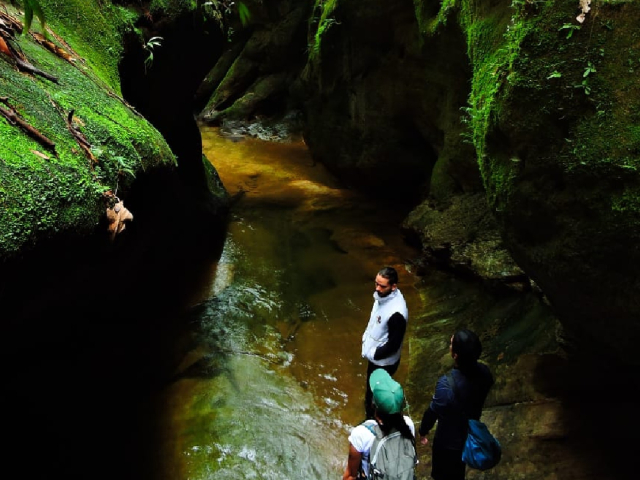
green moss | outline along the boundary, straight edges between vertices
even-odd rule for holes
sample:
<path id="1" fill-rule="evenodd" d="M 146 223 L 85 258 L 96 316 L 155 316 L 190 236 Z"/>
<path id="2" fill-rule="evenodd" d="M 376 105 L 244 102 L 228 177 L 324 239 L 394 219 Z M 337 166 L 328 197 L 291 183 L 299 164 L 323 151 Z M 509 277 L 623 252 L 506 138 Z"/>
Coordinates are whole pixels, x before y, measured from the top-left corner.
<path id="1" fill-rule="evenodd" d="M 163 14 L 170 16 L 174 16 L 184 11 L 192 11 L 196 9 L 197 5 L 196 0 L 152 0 L 149 5 L 148 10 L 152 15 Z"/>
<path id="2" fill-rule="evenodd" d="M 432 4 L 423 0 L 414 0 L 415 13 L 419 29 L 422 35 L 430 35 L 435 34 L 439 27 L 447 24 L 447 20 L 451 17 L 459 3 L 459 0 L 443 0 L 440 4 L 436 16 L 432 15 L 433 8 Z"/>
<path id="3" fill-rule="evenodd" d="M 319 17 L 317 20 L 317 28 L 314 35 L 312 44 L 310 45 L 309 54 L 310 59 L 318 58 L 320 53 L 321 43 L 322 37 L 332 25 L 336 23 L 334 18 L 330 17 L 337 5 L 338 0 L 316 0 L 315 6 L 313 12 L 320 12 Z"/>
<path id="4" fill-rule="evenodd" d="M 96 0 L 39 0 L 48 24 L 73 50 L 77 52 L 90 69 L 91 73 L 96 75 L 111 88 L 119 94 L 119 85 L 118 64 L 122 54 L 121 35 L 125 28 L 130 28 L 135 18 L 133 14 L 120 7 L 112 6 L 110 2 L 100 2 Z M 31 29 L 37 30 L 41 27 L 37 22 Z"/>
<path id="5" fill-rule="evenodd" d="M 510 7 L 471 0 L 446 0 L 437 5 L 421 0 L 414 0 L 417 21 L 424 38 L 435 35 L 439 27 L 452 20 L 454 13 L 467 41 L 467 53 L 472 67 L 471 90 L 462 121 L 468 127 L 463 134 L 474 147 L 488 198 L 493 208 L 500 211 L 506 208 L 523 166 L 517 155 L 500 146 L 502 134 L 512 138 L 517 135 L 528 144 L 536 144 L 536 137 L 548 137 L 549 141 L 534 154 L 560 165 L 568 174 L 588 170 L 590 175 L 614 175 L 626 179 L 637 167 L 639 153 L 637 124 L 640 119 L 640 104 L 635 100 L 640 94 L 634 74 L 640 70 L 640 53 L 632 38 L 622 35 L 615 38 L 627 38 L 627 44 L 611 45 L 613 30 L 624 23 L 626 32 L 634 22 L 633 15 L 616 7 L 606 11 L 594 5 L 588 19 L 589 31 L 585 33 L 575 20 L 576 2 L 547 0 L 535 2 L 513 0 Z M 625 186 L 625 205 L 629 205 L 629 187 Z"/>
<path id="6" fill-rule="evenodd" d="M 597 114 L 577 124 L 573 137 L 577 139 L 567 143 L 560 157 L 562 160 L 564 169 L 569 172 L 576 170 L 583 170 L 585 166 L 601 175 L 606 174 L 619 175 L 640 169 L 640 127 L 636 125 L 629 125 L 619 119 L 611 118 L 602 118 Z"/>
<path id="7" fill-rule="evenodd" d="M 630 212 L 640 212 L 640 193 L 637 188 L 633 188 L 625 187 L 622 192 L 613 196 L 611 206 L 612 211 L 621 213 Z"/>
<path id="8" fill-rule="evenodd" d="M 30 34 L 16 39 L 25 56 L 35 67 L 57 78 L 57 82 L 18 71 L 4 59 L 0 59 L 0 90 L 8 103 L 0 105 L 6 110 L 12 109 L 33 128 L 55 144 L 54 150 L 48 148 L 17 125 L 0 116 L 0 248 L 2 258 L 9 257 L 40 239 L 64 231 L 88 232 L 95 228 L 104 212 L 102 193 L 106 190 L 125 192 L 138 172 L 161 164 L 175 164 L 175 159 L 164 139 L 151 125 L 128 106 L 100 78 L 93 69 L 93 63 L 80 57 L 73 64 L 57 56 L 34 41 Z M 121 51 L 118 35 L 109 37 L 116 43 L 98 53 L 92 49 L 93 43 L 82 43 L 82 21 L 58 30 L 58 26 L 71 19 L 69 8 L 77 2 L 69 1 L 57 11 L 58 17 L 45 13 L 56 36 L 72 45 L 75 53 L 88 52 L 94 62 L 108 62 L 102 73 L 117 71 L 116 55 L 109 53 Z M 83 136 L 91 147 L 92 160 L 73 134 L 67 122 L 73 110 L 72 128 Z M 78 35 L 67 38 L 61 32 L 75 29 Z M 51 8 L 58 2 L 42 1 L 43 7 Z M 82 18 L 98 20 L 88 11 Z M 98 41 L 99 49 L 107 46 Z M 117 77 L 105 75 L 115 81 Z M 53 41 L 62 43 L 53 36 Z"/>
<path id="9" fill-rule="evenodd" d="M 637 80 L 640 63 L 637 29 L 639 11 L 609 2 L 593 5 L 584 26 L 575 21 L 576 4 L 569 1 L 551 1 L 529 2 L 514 0 L 509 10 L 499 6 L 492 10 L 490 4 L 461 0 L 458 20 L 467 38 L 468 55 L 473 67 L 471 90 L 464 120 L 469 128 L 465 134 L 474 146 L 488 198 L 493 208 L 499 211 L 507 210 L 511 195 L 518 187 L 523 167 L 518 154 L 520 144 L 528 146 L 525 154 L 535 159 L 535 168 L 555 171 L 558 177 L 570 178 L 574 184 L 587 185 L 601 178 L 602 188 L 615 192 L 612 199 L 605 196 L 599 200 L 602 209 L 616 212 L 637 211 L 640 192 L 637 177 L 640 160 L 640 90 Z"/>
<path id="10" fill-rule="evenodd" d="M 224 187 L 218 173 L 206 156 L 203 154 L 201 159 L 203 164 L 208 190 L 218 197 L 218 199 L 222 200 L 221 204 L 226 204 L 229 198 L 228 193 Z"/>
<path id="11" fill-rule="evenodd" d="M 493 165 L 491 156 L 486 152 L 486 138 L 500 114 L 500 104 L 497 99 L 513 73 L 513 62 L 518 58 L 521 44 L 535 25 L 535 20 L 527 19 L 523 11 L 525 2 L 514 1 L 511 8 L 505 8 L 503 4 L 498 5 L 470 0 L 446 0 L 437 5 L 421 0 L 414 0 L 416 18 L 423 38 L 438 34 L 438 29 L 456 16 L 458 22 L 467 39 L 467 54 L 473 67 L 469 100 L 461 121 L 467 127 L 463 134 L 474 147 L 487 192 L 494 192 L 496 186 L 506 187 L 513 176 L 509 162 L 497 168 Z M 498 201 L 495 196 L 492 203 Z"/>

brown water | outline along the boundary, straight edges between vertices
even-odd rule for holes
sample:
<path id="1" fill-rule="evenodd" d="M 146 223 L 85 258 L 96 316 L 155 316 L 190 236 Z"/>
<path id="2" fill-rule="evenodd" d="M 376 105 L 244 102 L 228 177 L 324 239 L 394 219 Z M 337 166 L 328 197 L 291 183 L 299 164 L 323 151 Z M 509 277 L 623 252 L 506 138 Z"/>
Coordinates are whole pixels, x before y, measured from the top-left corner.
<path id="1" fill-rule="evenodd" d="M 224 138 L 215 128 L 201 127 L 204 153 L 212 161 L 230 195 L 242 195 L 234 205 L 224 249 L 220 260 L 211 266 L 210 275 L 194 295 L 192 319 L 199 329 L 183 365 L 183 374 L 166 395 L 167 421 L 163 428 L 162 477 L 171 480 L 217 478 L 339 478 L 346 462 L 349 429 L 363 419 L 366 364 L 360 357 L 361 336 L 372 305 L 375 275 L 380 266 L 391 265 L 399 269 L 401 289 L 411 311 L 417 311 L 420 298 L 413 284 L 416 279 L 405 269 L 405 262 L 418 254 L 403 242 L 398 227 L 405 213 L 398 210 L 391 200 L 381 195 L 377 203 L 341 186 L 320 164 L 314 164 L 303 142 L 269 143 L 251 138 L 239 139 Z M 402 363 L 396 378 L 402 383 L 406 376 L 406 362 Z"/>

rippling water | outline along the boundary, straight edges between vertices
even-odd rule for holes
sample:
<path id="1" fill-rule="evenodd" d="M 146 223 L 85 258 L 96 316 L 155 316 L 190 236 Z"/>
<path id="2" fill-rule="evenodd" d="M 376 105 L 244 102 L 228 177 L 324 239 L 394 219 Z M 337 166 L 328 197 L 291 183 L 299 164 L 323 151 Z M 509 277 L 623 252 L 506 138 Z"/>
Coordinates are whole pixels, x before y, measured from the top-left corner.
<path id="1" fill-rule="evenodd" d="M 162 477 L 173 479 L 258 479 L 339 478 L 346 462 L 349 429 L 363 419 L 365 364 L 360 357 L 360 339 L 372 305 L 373 279 L 381 265 L 397 266 L 410 311 L 420 301 L 403 263 L 415 253 L 403 243 L 398 230 L 402 215 L 386 197 L 380 206 L 339 185 L 321 166 L 313 163 L 303 142 L 269 143 L 250 138 L 241 140 L 222 137 L 217 129 L 202 127 L 204 152 L 217 169 L 230 195 L 242 195 L 234 205 L 222 257 L 211 268 L 209 276 L 194 295 L 189 319 L 196 328 L 188 340 L 187 353 L 175 382 L 165 395 L 167 421 L 163 428 Z M 403 363 L 396 377 L 401 381 L 407 373 Z"/>

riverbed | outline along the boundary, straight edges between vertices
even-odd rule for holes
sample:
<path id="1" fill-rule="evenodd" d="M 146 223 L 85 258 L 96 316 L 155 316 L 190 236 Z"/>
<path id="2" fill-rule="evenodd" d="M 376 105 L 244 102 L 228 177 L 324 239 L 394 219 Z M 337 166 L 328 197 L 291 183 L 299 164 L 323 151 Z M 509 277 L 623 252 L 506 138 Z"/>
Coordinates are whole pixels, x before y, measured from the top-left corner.
<path id="1" fill-rule="evenodd" d="M 265 142 L 254 138 L 222 135 L 217 128 L 202 127 L 203 151 L 216 168 L 229 194 L 235 199 L 221 258 L 210 265 L 209 273 L 193 293 L 187 321 L 193 328 L 177 378 L 164 393 L 161 464 L 156 466 L 162 479 L 339 478 L 346 462 L 349 430 L 363 419 L 366 364 L 360 356 L 360 341 L 372 305 L 375 273 L 388 264 L 399 269 L 400 287 L 412 312 L 421 300 L 413 284 L 416 280 L 405 265 L 417 253 L 403 241 L 399 228 L 404 213 L 389 198 L 369 199 L 340 184 L 322 165 L 314 163 L 302 139 L 286 143 Z M 407 372 L 403 363 L 395 378 L 402 382 Z"/>

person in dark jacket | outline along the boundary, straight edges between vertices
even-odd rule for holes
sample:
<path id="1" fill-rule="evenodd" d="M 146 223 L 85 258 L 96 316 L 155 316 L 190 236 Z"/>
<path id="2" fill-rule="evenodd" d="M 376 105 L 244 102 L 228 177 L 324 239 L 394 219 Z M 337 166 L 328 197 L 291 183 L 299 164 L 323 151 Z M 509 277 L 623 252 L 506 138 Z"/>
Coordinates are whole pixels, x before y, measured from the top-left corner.
<path id="1" fill-rule="evenodd" d="M 419 429 L 422 445 L 428 444 L 427 435 L 437 421 L 437 426 L 432 445 L 432 464 L 431 477 L 435 480 L 464 480 L 466 466 L 462 459 L 462 453 L 467 434 L 468 419 L 480 419 L 485 400 L 494 380 L 488 366 L 478 362 L 482 349 L 481 343 L 477 335 L 472 331 L 464 329 L 457 332 L 451 337 L 450 346 L 451 355 L 454 360 L 454 366 L 452 370 L 438 379 L 433 397 L 429 407 L 424 414 Z"/>

